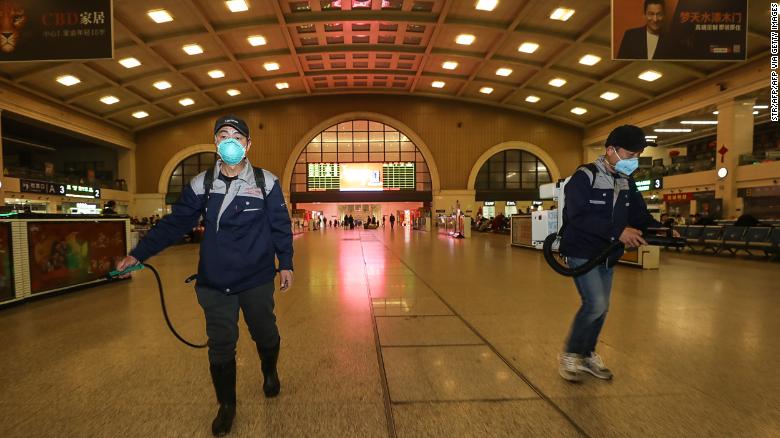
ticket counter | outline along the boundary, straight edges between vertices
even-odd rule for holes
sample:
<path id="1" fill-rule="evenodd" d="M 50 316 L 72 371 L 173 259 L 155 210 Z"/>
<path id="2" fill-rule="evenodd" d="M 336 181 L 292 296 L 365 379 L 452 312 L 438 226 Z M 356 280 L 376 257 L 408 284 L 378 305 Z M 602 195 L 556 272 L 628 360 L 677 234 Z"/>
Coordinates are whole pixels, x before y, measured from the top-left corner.
<path id="1" fill-rule="evenodd" d="M 104 282 L 106 274 L 114 268 L 117 262 L 127 254 L 130 248 L 130 226 L 128 218 L 119 217 L 55 215 L 38 215 L 33 214 L 0 219 L 0 305 L 58 291 Z"/>

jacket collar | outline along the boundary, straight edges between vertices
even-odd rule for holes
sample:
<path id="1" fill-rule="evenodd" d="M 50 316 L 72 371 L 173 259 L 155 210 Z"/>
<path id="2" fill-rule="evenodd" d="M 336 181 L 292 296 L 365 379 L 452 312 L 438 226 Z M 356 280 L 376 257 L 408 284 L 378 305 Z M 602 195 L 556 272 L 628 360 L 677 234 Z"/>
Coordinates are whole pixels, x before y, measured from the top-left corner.
<path id="1" fill-rule="evenodd" d="M 601 174 L 602 173 L 612 178 L 626 178 L 618 172 L 614 173 L 610 171 L 609 166 L 604 155 L 601 155 L 593 162 L 599 170 Z"/>
<path id="2" fill-rule="evenodd" d="M 249 161 L 248 158 L 244 158 L 244 167 L 241 172 L 236 176 L 240 179 L 248 183 L 254 183 L 254 172 L 253 167 Z M 213 175 L 215 180 L 219 178 L 220 171 L 223 161 L 218 158 L 214 168 Z"/>

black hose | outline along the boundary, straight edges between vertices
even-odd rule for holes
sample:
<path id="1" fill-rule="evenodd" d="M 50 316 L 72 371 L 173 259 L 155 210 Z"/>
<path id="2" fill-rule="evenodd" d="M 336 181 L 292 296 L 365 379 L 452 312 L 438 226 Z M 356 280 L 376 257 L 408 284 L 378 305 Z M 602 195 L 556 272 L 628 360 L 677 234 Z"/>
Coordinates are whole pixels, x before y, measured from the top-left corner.
<path id="1" fill-rule="evenodd" d="M 163 288 L 160 276 L 157 270 L 152 265 L 146 264 L 142 264 L 147 268 L 151 270 L 155 276 L 158 287 L 162 311 L 167 325 L 172 334 L 180 341 L 186 345 L 193 348 L 199 349 L 207 347 L 208 343 L 200 344 L 196 344 L 188 341 L 181 336 L 176 330 L 171 322 L 168 314 L 163 291 Z"/>

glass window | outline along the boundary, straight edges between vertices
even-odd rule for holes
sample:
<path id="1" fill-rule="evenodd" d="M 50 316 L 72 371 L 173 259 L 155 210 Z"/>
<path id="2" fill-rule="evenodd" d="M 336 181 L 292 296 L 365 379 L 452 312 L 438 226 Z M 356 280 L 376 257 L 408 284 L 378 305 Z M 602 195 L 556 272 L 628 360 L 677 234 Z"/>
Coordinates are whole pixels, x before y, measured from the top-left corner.
<path id="1" fill-rule="evenodd" d="M 174 202 L 182 191 L 185 184 L 189 184 L 190 180 L 199 173 L 213 168 L 216 158 L 216 153 L 212 152 L 203 152 L 186 158 L 175 167 L 169 179 L 168 187 L 166 196 L 166 200 L 173 200 L 170 202 Z"/>
<path id="2" fill-rule="evenodd" d="M 527 191 L 533 194 L 539 185 L 551 182 L 551 178 L 547 166 L 536 156 L 528 152 L 520 150 L 507 150 L 498 153 L 488 159 L 481 168 L 476 179 L 475 188 L 480 198 L 479 192 L 489 190 L 495 195 L 495 191 L 506 191 L 508 196 L 511 191 Z M 520 199 L 515 197 L 509 199 Z"/>

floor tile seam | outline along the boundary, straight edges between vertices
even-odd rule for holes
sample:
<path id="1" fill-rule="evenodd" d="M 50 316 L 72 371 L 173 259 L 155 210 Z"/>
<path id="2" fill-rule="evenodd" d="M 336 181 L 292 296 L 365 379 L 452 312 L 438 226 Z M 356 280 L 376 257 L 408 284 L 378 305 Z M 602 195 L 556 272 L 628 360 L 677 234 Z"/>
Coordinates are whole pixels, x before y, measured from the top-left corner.
<path id="1" fill-rule="evenodd" d="M 662 392 L 658 392 L 643 394 L 615 394 L 600 396 L 602 395 L 588 395 L 566 396 L 563 395 L 559 396 L 557 395 L 550 397 L 557 400 L 574 401 L 580 401 L 607 400 L 641 399 L 656 399 L 666 397 L 676 397 L 696 395 L 689 392 L 664 391 Z"/>
<path id="2" fill-rule="evenodd" d="M 390 393 L 379 334 L 379 331 L 373 307 L 373 298 L 371 292 L 371 287 L 368 281 L 364 246 L 361 240 L 360 244 L 361 252 L 363 259 L 363 275 L 366 280 L 367 298 L 374 339 L 377 362 L 383 398 L 383 404 L 385 412 L 385 418 L 388 438 L 396 438 L 397 435 Z"/>
<path id="3" fill-rule="evenodd" d="M 382 349 L 393 348 L 413 348 L 417 347 L 420 348 L 425 348 L 458 347 L 463 347 L 480 346 L 482 347 L 487 346 L 483 343 L 460 343 L 456 344 L 407 344 L 385 345 L 381 345 Z"/>
<path id="4" fill-rule="evenodd" d="M 457 316 L 453 315 L 401 315 L 399 316 L 405 317 L 412 319 L 423 318 L 430 318 L 434 317 L 439 318 L 443 317 L 450 318 L 456 318 L 457 320 Z M 391 318 L 398 317 L 398 316 L 377 316 L 377 318 Z"/>
<path id="5" fill-rule="evenodd" d="M 429 314 L 431 315 L 425 314 L 416 314 L 414 315 L 377 315 L 377 317 L 386 318 L 404 318 L 421 316 L 426 317 L 432 317 L 451 316 L 455 316 L 451 314 Z"/>
<path id="6" fill-rule="evenodd" d="M 535 393 L 558 413 L 581 435 L 587 438 L 592 436 L 566 412 L 559 406 L 537 386 L 531 382 L 529 378 L 517 368 L 504 356 L 472 325 L 444 299 L 440 293 L 402 258 L 383 238 L 381 242 L 388 249 L 389 253 L 395 257 L 405 266 L 425 285 L 438 297 L 440 301 L 472 331 L 477 337 L 481 339 L 492 352 L 519 378 Z"/>
<path id="7" fill-rule="evenodd" d="M 527 397 L 485 398 L 450 399 L 418 399 L 406 400 L 392 401 L 392 406 L 399 406 L 423 404 L 445 404 L 468 403 L 493 403 L 525 401 L 536 402 L 544 402 L 538 395 L 534 394 L 535 395 Z"/>

